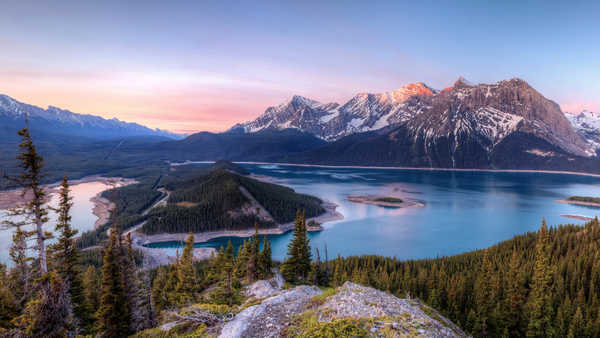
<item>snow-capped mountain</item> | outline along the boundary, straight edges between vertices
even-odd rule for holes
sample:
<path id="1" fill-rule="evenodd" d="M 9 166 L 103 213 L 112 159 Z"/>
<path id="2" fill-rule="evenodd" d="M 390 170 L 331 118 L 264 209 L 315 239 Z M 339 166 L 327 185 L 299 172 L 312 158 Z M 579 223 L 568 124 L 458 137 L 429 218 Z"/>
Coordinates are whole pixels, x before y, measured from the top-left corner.
<path id="1" fill-rule="evenodd" d="M 425 150 L 449 141 L 445 146 L 452 153 L 466 150 L 464 144 L 471 142 L 489 153 L 508 136 L 516 132 L 531 134 L 569 153 L 580 156 L 595 156 L 595 150 L 575 132 L 557 104 L 545 98 L 522 79 L 513 79 L 491 84 L 472 84 L 461 77 L 450 87 L 440 91 L 435 90 L 422 83 L 410 84 L 394 91 L 378 94 L 360 93 L 341 106 L 335 103 L 323 104 L 303 97 L 295 96 L 289 101 L 278 106 L 269 108 L 256 120 L 236 125 L 231 129 L 247 132 L 255 132 L 260 130 L 293 128 L 308 132 L 328 141 L 335 141 L 352 134 L 376 130 L 387 127 L 402 126 L 408 137 Z"/>
<path id="2" fill-rule="evenodd" d="M 164 130 L 158 129 L 152 129 L 136 123 L 123 122 L 115 118 L 111 119 L 105 119 L 99 116 L 74 113 L 70 111 L 51 106 L 46 109 L 20 102 L 8 96 L 0 94 L 0 126 L 5 127 L 18 128 L 22 128 L 26 117 L 29 119 L 30 127 L 45 132 L 66 135 L 74 135 L 92 138 L 106 139 L 133 136 L 160 136 L 178 139 L 183 136 Z"/>
<path id="3" fill-rule="evenodd" d="M 600 113 L 592 112 L 585 110 L 578 114 L 574 114 L 566 113 L 565 115 L 577 133 L 595 150 L 600 149 Z"/>
<path id="4" fill-rule="evenodd" d="M 364 93 L 358 94 L 341 106 L 336 103 L 328 103 L 324 104 L 301 96 L 294 96 L 288 101 L 274 107 L 270 107 L 260 116 L 255 120 L 239 124 L 231 128 L 232 131 L 254 132 L 266 129 L 283 129 L 292 128 L 312 133 L 320 138 L 331 141 L 355 133 L 379 129 L 386 126 L 406 121 L 413 117 L 420 112 L 403 109 L 403 102 L 414 96 L 431 96 L 438 92 L 422 83 L 416 83 L 407 85 L 397 90 L 378 94 Z"/>

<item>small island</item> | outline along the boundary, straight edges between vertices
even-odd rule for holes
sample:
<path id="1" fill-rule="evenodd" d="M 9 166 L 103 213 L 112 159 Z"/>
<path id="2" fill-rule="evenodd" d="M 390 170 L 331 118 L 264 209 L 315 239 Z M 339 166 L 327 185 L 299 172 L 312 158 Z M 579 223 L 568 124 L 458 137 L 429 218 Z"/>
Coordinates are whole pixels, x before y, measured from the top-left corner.
<path id="1" fill-rule="evenodd" d="M 349 202 L 368 204 L 386 207 L 404 208 L 407 207 L 422 207 L 425 205 L 418 201 L 411 200 L 407 200 L 395 197 L 387 196 L 374 196 L 368 195 L 364 196 L 358 195 L 349 195 L 347 198 Z"/>
<path id="2" fill-rule="evenodd" d="M 580 196 L 571 196 L 566 199 L 562 200 L 558 200 L 557 202 L 569 204 L 581 205 L 586 206 L 600 207 L 600 198 L 598 197 Z"/>

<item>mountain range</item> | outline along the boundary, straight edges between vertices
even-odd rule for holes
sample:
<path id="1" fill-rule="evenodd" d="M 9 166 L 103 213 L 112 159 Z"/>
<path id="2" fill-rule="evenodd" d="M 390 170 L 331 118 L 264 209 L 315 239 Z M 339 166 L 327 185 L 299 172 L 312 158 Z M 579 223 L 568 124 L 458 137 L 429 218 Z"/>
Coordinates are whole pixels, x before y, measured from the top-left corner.
<path id="1" fill-rule="evenodd" d="M 537 169 L 544 163 L 572 162 L 577 158 L 594 158 L 600 145 L 600 115 L 584 112 L 578 115 L 564 114 L 556 103 L 546 98 L 523 80 L 516 78 L 491 84 L 472 84 L 461 77 L 452 86 L 442 90 L 436 90 L 422 83 L 410 84 L 394 91 L 378 94 L 360 93 L 342 105 L 331 103 L 324 104 L 298 96 L 278 106 L 271 107 L 255 120 L 235 125 L 229 132 L 254 132 L 265 130 L 292 128 L 307 132 L 330 142 L 326 145 L 302 155 L 300 161 L 334 164 L 395 165 L 423 167 L 462 168 L 513 168 L 530 167 Z"/>
<path id="2" fill-rule="evenodd" d="M 161 165 L 170 161 L 207 161 L 221 159 L 233 161 L 252 161 L 340 165 L 423 167 L 428 168 L 505 169 L 558 170 L 600 173 L 600 158 L 596 152 L 600 147 L 600 114 L 585 111 L 579 114 L 564 114 L 556 103 L 546 98 L 523 80 L 517 78 L 490 84 L 472 84 L 460 77 L 452 86 L 439 91 L 421 83 L 407 85 L 397 90 L 378 94 L 366 93 L 357 94 L 346 103 L 321 103 L 298 95 L 277 106 L 270 107 L 255 120 L 238 124 L 223 133 L 200 132 L 185 137 L 131 123 L 78 114 L 52 107 L 44 109 L 22 103 L 5 96 L 0 96 L 0 124 L 2 145 L 9 151 L 0 152 L 0 166 L 9 172 L 17 170 L 14 155 L 16 151 L 16 130 L 24 125 L 24 115 L 28 116 L 34 137 L 41 142 L 41 153 L 48 159 L 48 170 L 60 178 L 66 168 L 80 176 L 99 173 L 119 174 L 148 164 Z"/>
<path id="3" fill-rule="evenodd" d="M 16 130 L 23 128 L 25 124 L 25 118 L 28 119 L 30 128 L 34 133 L 48 137 L 53 136 L 74 136 L 93 139 L 111 139 L 136 136 L 155 136 L 173 139 L 179 139 L 183 136 L 165 130 L 157 129 L 152 129 L 136 123 L 123 122 L 115 118 L 107 119 L 93 115 L 80 114 L 52 106 L 45 109 L 20 102 L 8 96 L 0 94 L 0 126 L 4 135 L 1 139 L 16 137 Z"/>

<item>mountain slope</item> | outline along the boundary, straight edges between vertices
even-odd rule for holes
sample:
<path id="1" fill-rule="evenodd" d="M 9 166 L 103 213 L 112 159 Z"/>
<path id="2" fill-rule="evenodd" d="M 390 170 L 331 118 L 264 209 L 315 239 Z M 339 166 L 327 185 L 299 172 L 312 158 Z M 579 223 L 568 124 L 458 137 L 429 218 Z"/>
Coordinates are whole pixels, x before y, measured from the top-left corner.
<path id="1" fill-rule="evenodd" d="M 600 147 L 600 114 L 592 112 L 586 110 L 578 114 L 564 114 L 570 122 L 575 131 L 584 139 L 593 150 L 597 151 Z"/>
<path id="2" fill-rule="evenodd" d="M 435 161 L 446 167 L 460 167 L 460 153 L 468 149 L 475 149 L 489 153 L 510 134 L 517 131 L 533 135 L 570 154 L 583 157 L 595 156 L 595 151 L 573 128 L 556 103 L 544 97 L 524 81 L 516 78 L 492 84 L 473 85 L 460 77 L 452 86 L 438 92 L 421 83 L 408 85 L 396 91 L 379 94 L 359 94 L 343 105 L 331 104 L 324 105 L 305 98 L 297 97 L 279 106 L 270 108 L 256 120 L 238 125 L 233 129 L 240 131 L 251 132 L 268 129 L 294 128 L 311 133 L 323 139 L 333 141 L 352 134 L 380 129 L 391 126 L 403 126 L 403 131 L 389 136 L 391 140 L 400 141 L 401 136 L 407 139 L 401 142 L 414 148 L 412 152 L 422 153 L 427 158 L 423 165 L 434 165 Z M 432 152 L 449 152 L 441 155 L 450 159 L 448 163 L 436 161 Z"/>
<path id="3" fill-rule="evenodd" d="M 149 128 L 136 123 L 123 122 L 115 118 L 111 119 L 105 119 L 99 116 L 79 114 L 51 106 L 46 109 L 20 102 L 8 96 L 0 94 L 0 126 L 8 131 L 14 130 L 15 132 L 4 133 L 0 138 L 10 140 L 16 137 L 16 131 L 24 127 L 26 116 L 29 120 L 29 124 L 32 131 L 39 134 L 75 136 L 96 139 L 110 139 L 135 136 L 158 136 L 172 138 L 181 138 L 181 136 L 164 130 Z"/>
<path id="4" fill-rule="evenodd" d="M 231 131 L 250 132 L 255 132 L 268 129 L 283 129 L 292 128 L 311 133 L 320 138 L 327 140 L 335 140 L 354 133 L 374 130 L 388 125 L 406 121 L 419 112 L 401 109 L 404 101 L 415 96 L 431 96 L 437 92 L 422 83 L 417 83 L 405 86 L 397 90 L 379 94 L 362 93 L 358 94 L 342 106 L 336 103 L 323 104 L 300 96 L 295 96 L 290 100 L 277 106 L 270 107 L 260 116 L 256 120 L 242 123 L 232 127 Z"/>

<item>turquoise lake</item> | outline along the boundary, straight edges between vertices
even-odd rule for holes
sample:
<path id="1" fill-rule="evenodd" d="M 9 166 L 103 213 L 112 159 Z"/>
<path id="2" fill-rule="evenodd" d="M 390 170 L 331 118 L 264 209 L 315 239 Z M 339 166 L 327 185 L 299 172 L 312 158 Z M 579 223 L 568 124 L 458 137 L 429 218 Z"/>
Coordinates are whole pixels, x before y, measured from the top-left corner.
<path id="1" fill-rule="evenodd" d="M 413 170 L 395 169 L 362 169 L 306 167 L 286 165 L 244 164 L 252 173 L 272 177 L 276 183 L 291 187 L 298 192 L 309 194 L 337 204 L 339 212 L 345 216 L 343 220 L 325 223 L 323 231 L 310 233 L 311 247 L 318 247 L 323 255 L 323 249 L 327 246 L 329 257 L 368 254 L 391 256 L 403 259 L 414 259 L 450 255 L 487 247 L 516 235 L 537 230 L 544 216 L 550 225 L 565 224 L 581 224 L 585 222 L 559 216 L 565 214 L 593 217 L 600 214 L 600 208 L 563 204 L 555 201 L 573 195 L 600 196 L 600 178 L 563 174 L 508 172 Z M 347 195 L 386 195 L 390 194 L 424 202 L 425 206 L 421 208 L 391 208 L 353 203 L 347 200 Z M 273 249 L 273 259 L 284 259 L 291 232 L 286 234 L 269 236 Z M 230 240 L 238 246 L 243 238 L 216 238 L 208 243 L 196 243 L 197 247 L 220 247 Z M 178 242 L 153 243 L 150 247 L 160 247 L 172 254 L 182 245 Z"/>

